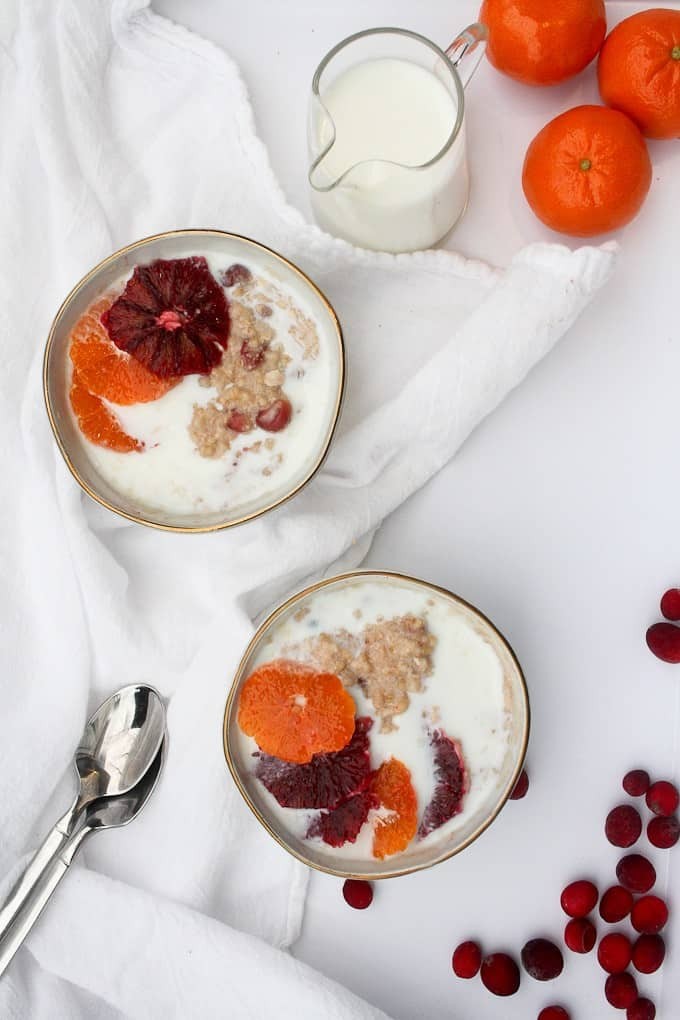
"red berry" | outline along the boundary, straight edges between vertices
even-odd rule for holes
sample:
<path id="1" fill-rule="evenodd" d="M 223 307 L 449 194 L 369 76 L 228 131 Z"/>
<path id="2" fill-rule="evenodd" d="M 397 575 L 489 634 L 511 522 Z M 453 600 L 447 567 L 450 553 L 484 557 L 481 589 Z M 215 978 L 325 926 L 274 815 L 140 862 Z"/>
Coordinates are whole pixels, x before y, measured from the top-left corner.
<path id="1" fill-rule="evenodd" d="M 616 873 L 619 883 L 632 892 L 639 894 L 647 893 L 653 886 L 656 880 L 656 873 L 652 864 L 644 856 L 637 854 L 630 854 L 622 858 L 617 865 Z"/>
<path id="2" fill-rule="evenodd" d="M 371 905 L 373 898 L 373 892 L 371 883 L 363 880 L 348 879 L 344 882 L 343 889 L 343 896 L 348 905 L 359 910 L 365 909 Z"/>
<path id="3" fill-rule="evenodd" d="M 475 977 L 479 972 L 482 960 L 481 950 L 478 944 L 473 941 L 467 941 L 460 944 L 453 953 L 452 962 L 453 971 L 459 978 L 468 979 Z"/>
<path id="4" fill-rule="evenodd" d="M 661 965 L 665 956 L 665 944 L 663 938 L 657 934 L 642 934 L 634 943 L 632 951 L 632 959 L 633 965 L 640 973 L 647 974 L 654 973 Z"/>
<path id="5" fill-rule="evenodd" d="M 562 972 L 564 963 L 562 953 L 558 946 L 545 938 L 537 938 L 527 942 L 523 948 L 521 954 L 522 964 L 529 975 L 535 979 L 541 981 L 553 980 Z"/>
<path id="6" fill-rule="evenodd" d="M 654 655 L 663 661 L 670 663 L 680 663 L 680 629 L 671 623 L 663 622 L 654 624 L 647 630 L 646 637 L 647 645 Z"/>
<path id="7" fill-rule="evenodd" d="M 565 888 L 561 896 L 561 904 L 562 908 L 568 916 L 576 918 L 587 916 L 594 908 L 598 900 L 598 891 L 596 886 L 588 880 L 580 880 L 572 883 Z"/>
<path id="8" fill-rule="evenodd" d="M 620 933 L 611 933 L 604 936 L 600 942 L 597 953 L 599 963 L 604 970 L 610 974 L 615 974 L 625 971 L 631 960 L 631 945 L 628 937 Z"/>
<path id="9" fill-rule="evenodd" d="M 632 770 L 625 775 L 623 781 L 623 788 L 625 792 L 634 797 L 645 795 L 650 784 L 650 778 L 648 772 L 644 770 Z"/>
<path id="10" fill-rule="evenodd" d="M 660 606 L 662 615 L 668 620 L 676 621 L 680 620 L 680 588 L 673 588 L 666 591 L 661 599 Z"/>
<path id="11" fill-rule="evenodd" d="M 680 837 L 680 823 L 676 815 L 668 817 L 661 817 L 659 816 L 652 818 L 647 827 L 647 835 L 651 844 L 658 848 L 668 849 L 675 845 Z"/>
<path id="12" fill-rule="evenodd" d="M 624 1009 L 632 1005 L 636 1000 L 638 996 L 637 986 L 635 980 L 631 974 L 629 972 L 613 974 L 608 977 L 605 984 L 605 996 L 610 1004 L 618 1009 Z"/>
<path id="13" fill-rule="evenodd" d="M 633 904 L 633 897 L 631 892 L 621 886 L 616 885 L 609 888 L 603 895 L 600 902 L 599 911 L 601 918 L 609 923 L 617 923 L 625 918 L 631 911 Z"/>
<path id="14" fill-rule="evenodd" d="M 249 269 L 241 264 L 235 263 L 219 274 L 220 281 L 224 287 L 229 288 L 239 283 L 244 283 L 248 282 L 252 279 L 252 275 Z"/>
<path id="15" fill-rule="evenodd" d="M 642 830 L 642 823 L 639 813 L 633 806 L 624 804 L 616 807 L 609 812 L 605 825 L 605 833 L 608 840 L 615 846 L 623 848 L 631 847 L 638 839 Z"/>
<path id="16" fill-rule="evenodd" d="M 280 398 L 272 403 L 269 407 L 259 411 L 256 417 L 256 424 L 265 431 L 276 432 L 280 431 L 287 426 L 291 419 L 292 415 L 292 407 L 289 401 L 285 398 Z"/>
<path id="17" fill-rule="evenodd" d="M 668 919 L 668 908 L 662 899 L 653 895 L 641 897 L 632 908 L 631 921 L 636 931 L 645 934 L 656 934 L 662 930 Z"/>
<path id="18" fill-rule="evenodd" d="M 265 347 L 250 344 L 248 340 L 244 340 L 240 349 L 240 355 L 244 366 L 248 371 L 252 371 L 261 364 L 264 359 L 265 353 Z"/>
<path id="19" fill-rule="evenodd" d="M 511 794 L 509 799 L 514 800 L 518 800 L 524 798 L 529 788 L 529 780 L 527 772 L 523 769 L 520 774 Z"/>
<path id="20" fill-rule="evenodd" d="M 519 969 L 515 961 L 508 955 L 504 953 L 495 953 L 485 958 L 482 963 L 480 972 L 482 982 L 489 991 L 498 996 L 508 996 L 516 993 L 519 988 L 521 979 Z"/>
<path id="21" fill-rule="evenodd" d="M 248 415 L 238 410 L 232 410 L 227 420 L 227 427 L 238 433 L 242 433 L 250 431 L 252 428 L 252 421 Z"/>
<path id="22" fill-rule="evenodd" d="M 656 815 L 666 817 L 673 815 L 677 809 L 680 802 L 680 796 L 675 785 L 667 781 L 654 782 L 647 792 L 646 797 L 646 803 L 650 810 Z"/>
<path id="23" fill-rule="evenodd" d="M 596 940 L 596 928 L 590 920 L 583 918 L 576 918 L 569 921 L 565 928 L 564 935 L 564 939 L 567 946 L 572 952 L 583 954 L 589 953 L 594 947 Z"/>
<path id="24" fill-rule="evenodd" d="M 548 1006 L 541 1010 L 538 1016 L 537 1020 L 571 1020 L 570 1015 L 567 1010 L 560 1006 Z"/>
<path id="25" fill-rule="evenodd" d="M 648 998 L 639 998 L 633 1004 L 628 1007 L 626 1015 L 627 1020 L 655 1020 L 656 1014 L 656 1009 L 653 1003 Z"/>

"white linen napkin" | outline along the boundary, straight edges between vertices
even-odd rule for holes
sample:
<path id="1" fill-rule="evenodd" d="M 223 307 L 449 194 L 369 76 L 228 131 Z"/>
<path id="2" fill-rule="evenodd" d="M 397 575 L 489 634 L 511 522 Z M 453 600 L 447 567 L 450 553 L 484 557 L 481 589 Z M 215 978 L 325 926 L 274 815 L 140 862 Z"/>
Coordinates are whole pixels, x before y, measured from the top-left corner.
<path id="1" fill-rule="evenodd" d="M 151 13 L 145 0 L 6 0 L 0 12 L 0 231 L 5 251 L 0 279 L 1 407 L 4 491 L 0 535 L 4 582 L 0 589 L 4 655 L 0 689 L 0 895 L 6 892 L 19 861 L 64 809 L 72 792 L 69 761 L 88 714 L 113 689 L 132 680 L 153 682 L 168 699 L 170 744 L 165 776 L 142 817 L 127 829 L 93 838 L 83 856 L 87 868 L 75 867 L 0 986 L 0 1016 L 16 1019 L 221 1017 L 370 1018 L 382 1014 L 275 948 L 289 946 L 300 930 L 307 873 L 270 840 L 245 809 L 226 772 L 221 749 L 221 717 L 232 671 L 251 632 L 253 617 L 312 574 L 359 563 L 383 518 L 446 462 L 474 428 L 552 347 L 612 271 L 615 249 L 531 245 L 504 272 L 442 250 L 397 257 L 360 251 L 319 231 L 288 205 L 272 174 L 238 70 L 222 51 Z M 82 495 L 59 458 L 46 421 L 40 383 L 42 349 L 52 316 L 65 293 L 95 262 L 123 244 L 157 231 L 184 226 L 213 226 L 253 236 L 298 262 L 328 294 L 344 326 L 349 356 L 349 392 L 342 425 L 328 461 L 313 483 L 283 509 L 230 533 L 175 537 L 118 520 Z"/>

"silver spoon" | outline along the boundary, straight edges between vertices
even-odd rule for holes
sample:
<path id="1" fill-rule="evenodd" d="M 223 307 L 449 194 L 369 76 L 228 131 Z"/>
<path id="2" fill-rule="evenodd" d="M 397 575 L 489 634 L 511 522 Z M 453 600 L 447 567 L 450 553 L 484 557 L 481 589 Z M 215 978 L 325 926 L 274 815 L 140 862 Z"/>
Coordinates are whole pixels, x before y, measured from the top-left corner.
<path id="1" fill-rule="evenodd" d="M 14 887 L 0 912 L 0 939 L 13 922 L 16 914 L 39 879 L 46 865 L 67 841 L 84 809 L 96 799 L 120 796 L 134 788 L 155 760 L 165 734 L 165 709 L 158 693 L 148 685 L 128 685 L 114 694 L 101 705 L 87 723 L 74 757 L 79 780 L 79 790 L 70 808 L 51 830 Z"/>
<path id="2" fill-rule="evenodd" d="M 67 872 L 78 850 L 89 835 L 103 829 L 126 825 L 137 816 L 149 798 L 156 785 L 163 765 L 165 746 L 163 742 L 155 758 L 137 785 L 125 793 L 95 801 L 85 809 L 84 822 L 69 835 L 58 854 L 54 855 L 46 865 L 37 881 L 19 907 L 9 928 L 0 933 L 0 978 L 29 933 L 60 881 Z"/>

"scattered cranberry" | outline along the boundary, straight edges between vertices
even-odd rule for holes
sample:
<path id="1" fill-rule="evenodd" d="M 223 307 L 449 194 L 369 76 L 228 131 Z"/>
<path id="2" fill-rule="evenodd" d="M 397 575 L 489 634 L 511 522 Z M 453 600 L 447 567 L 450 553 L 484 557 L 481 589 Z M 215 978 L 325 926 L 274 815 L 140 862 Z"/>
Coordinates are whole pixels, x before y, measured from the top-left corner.
<path id="1" fill-rule="evenodd" d="M 680 621 L 680 588 L 673 588 L 666 591 L 661 599 L 660 606 L 662 615 L 668 620 L 675 621 Z"/>
<path id="2" fill-rule="evenodd" d="M 489 991 L 498 996 L 508 996 L 516 993 L 519 988 L 521 978 L 519 969 L 515 961 L 508 955 L 504 953 L 495 953 L 485 958 L 482 963 L 480 972 L 482 982 Z"/>
<path id="3" fill-rule="evenodd" d="M 252 426 L 249 416 L 243 412 L 236 410 L 232 410 L 227 420 L 227 427 L 238 433 L 244 433 L 250 431 Z"/>
<path id="4" fill-rule="evenodd" d="M 632 959 L 633 965 L 640 973 L 647 974 L 654 973 L 661 965 L 665 956 L 665 944 L 663 938 L 657 934 L 642 934 L 634 943 L 632 951 Z"/>
<path id="5" fill-rule="evenodd" d="M 259 304 L 256 310 L 259 316 L 265 318 L 271 317 L 273 313 L 273 309 L 269 305 L 265 304 Z"/>
<path id="6" fill-rule="evenodd" d="M 631 915 L 631 922 L 637 932 L 645 934 L 656 934 L 662 930 L 668 919 L 668 908 L 662 899 L 653 895 L 641 897 L 634 905 Z"/>
<path id="7" fill-rule="evenodd" d="M 475 977 L 479 972 L 482 960 L 481 950 L 478 944 L 473 941 L 466 941 L 459 945 L 453 953 L 452 962 L 453 971 L 459 978 L 468 979 Z"/>
<path id="8" fill-rule="evenodd" d="M 621 858 L 617 866 L 616 873 L 619 883 L 632 892 L 639 894 L 647 893 L 653 886 L 656 880 L 656 873 L 652 864 L 644 856 L 637 854 L 631 854 Z"/>
<path id="9" fill-rule="evenodd" d="M 647 630 L 646 637 L 647 645 L 654 655 L 663 661 L 670 663 L 680 663 L 680 629 L 671 623 L 661 622 L 653 625 Z"/>
<path id="10" fill-rule="evenodd" d="M 613 974 L 608 977 L 605 984 L 605 996 L 610 1004 L 617 1009 L 625 1009 L 630 1006 L 637 1000 L 638 996 L 637 986 L 634 978 L 629 972 Z"/>
<path id="11" fill-rule="evenodd" d="M 548 1006 L 541 1010 L 537 1020 L 571 1020 L 570 1014 L 562 1006 Z"/>
<path id="12" fill-rule="evenodd" d="M 646 998 L 639 998 L 633 1004 L 628 1007 L 626 1015 L 627 1020 L 655 1020 L 656 1014 L 656 1009 L 652 1001 Z"/>
<path id="13" fill-rule="evenodd" d="M 646 795 L 646 803 L 650 810 L 656 815 L 666 817 L 673 815 L 677 809 L 680 802 L 680 796 L 677 789 L 674 784 L 666 781 L 659 781 L 651 785 Z"/>
<path id="14" fill-rule="evenodd" d="M 287 426 L 291 419 L 292 415 L 292 407 L 289 401 L 285 397 L 275 401 L 268 407 L 260 411 L 256 417 L 256 424 L 265 431 L 276 432 L 280 431 Z"/>
<path id="15" fill-rule="evenodd" d="M 239 283 L 245 283 L 250 281 L 252 277 L 250 270 L 242 264 L 234 263 L 219 275 L 219 280 L 225 288 L 229 288 Z"/>
<path id="16" fill-rule="evenodd" d="M 631 892 L 621 886 L 617 885 L 609 888 L 603 895 L 600 902 L 599 913 L 603 920 L 609 923 L 617 923 L 625 918 L 630 913 L 633 906 L 633 897 Z"/>
<path id="17" fill-rule="evenodd" d="M 245 339 L 241 344 L 240 353 L 241 359 L 246 370 L 251 371 L 258 367 L 262 362 L 264 358 L 265 350 L 264 346 L 252 345 Z"/>
<path id="18" fill-rule="evenodd" d="M 574 918 L 569 921 L 565 927 L 564 936 L 565 943 L 572 952 L 583 954 L 589 953 L 594 947 L 596 940 L 596 928 L 590 920 L 583 918 Z"/>
<path id="19" fill-rule="evenodd" d="M 598 891 L 596 886 L 588 880 L 580 880 L 572 883 L 566 887 L 562 893 L 560 902 L 563 909 L 568 916 L 576 918 L 584 917 L 591 913 L 598 901 Z"/>
<path id="20" fill-rule="evenodd" d="M 559 976 L 563 969 L 563 959 L 562 952 L 556 944 L 544 938 L 537 938 L 527 942 L 523 948 L 521 954 L 522 964 L 529 975 L 535 979 L 541 981 L 552 980 Z"/>
<path id="21" fill-rule="evenodd" d="M 647 835 L 651 844 L 658 848 L 666 849 L 670 848 L 676 844 L 680 838 L 680 822 L 676 815 L 668 817 L 654 817 L 649 823 L 647 827 Z"/>
<path id="22" fill-rule="evenodd" d="M 599 963 L 606 972 L 610 974 L 620 973 L 626 970 L 631 960 L 631 945 L 628 937 L 620 933 L 611 933 L 604 936 L 600 942 L 597 954 Z"/>
<path id="23" fill-rule="evenodd" d="M 509 799 L 514 800 L 518 800 L 525 797 L 529 788 L 529 780 L 527 772 L 523 769 L 520 774 L 511 794 Z"/>
<path id="24" fill-rule="evenodd" d="M 643 796 L 648 790 L 650 783 L 650 777 L 647 771 L 643 770 L 632 770 L 625 775 L 623 781 L 623 788 L 625 792 L 634 797 Z"/>
<path id="25" fill-rule="evenodd" d="M 610 843 L 617 847 L 626 848 L 630 847 L 636 843 L 642 831 L 642 823 L 639 813 L 633 806 L 624 804 L 616 807 L 609 812 L 605 825 L 605 834 Z"/>
<path id="26" fill-rule="evenodd" d="M 356 909 L 363 910 L 371 905 L 373 898 L 373 891 L 371 883 L 364 880 L 348 879 L 344 882 L 343 889 L 343 896 L 348 905 Z"/>

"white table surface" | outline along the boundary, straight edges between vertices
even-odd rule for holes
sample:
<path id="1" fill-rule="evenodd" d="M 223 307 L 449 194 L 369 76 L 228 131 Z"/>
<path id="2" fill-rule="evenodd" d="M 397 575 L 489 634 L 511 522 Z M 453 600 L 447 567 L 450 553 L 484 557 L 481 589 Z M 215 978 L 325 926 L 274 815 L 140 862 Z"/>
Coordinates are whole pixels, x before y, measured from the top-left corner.
<path id="1" fill-rule="evenodd" d="M 606 843 L 602 830 L 605 813 L 619 800 L 621 777 L 628 768 L 643 765 L 658 777 L 678 777 L 679 668 L 657 662 L 645 647 L 645 630 L 658 616 L 658 599 L 667 586 L 680 584 L 680 257 L 680 141 L 651 143 L 653 186 L 640 218 L 619 235 L 623 251 L 615 277 L 558 347 L 475 433 L 446 468 L 383 525 L 367 562 L 417 574 L 451 588 L 483 609 L 506 634 L 523 663 L 532 697 L 533 727 L 528 759 L 532 787 L 526 800 L 509 804 L 494 825 L 464 854 L 428 872 L 377 886 L 373 907 L 362 914 L 345 907 L 338 879 L 313 874 L 304 931 L 294 953 L 402 1020 L 531 1020 L 551 1001 L 571 1007 L 573 1020 L 621 1017 L 603 1001 L 603 976 L 594 957 L 566 956 L 565 973 L 549 986 L 525 978 L 517 997 L 497 1000 L 476 981 L 458 981 L 450 970 L 451 951 L 462 938 L 478 937 L 486 950 L 518 950 L 529 937 L 561 934 L 560 890 L 572 878 L 592 875 L 604 886 L 613 883 L 617 851 Z M 305 114 L 309 84 L 318 61 L 336 41 L 361 28 L 387 23 L 412 28 L 445 45 L 476 13 L 478 4 L 467 0 L 345 0 L 341 3 L 269 0 L 155 0 L 154 9 L 220 44 L 239 62 L 276 173 L 291 202 L 309 213 L 306 189 Z M 473 184 L 469 211 L 448 246 L 502 266 L 524 243 L 560 239 L 535 220 L 522 196 L 519 173 L 527 143 L 546 121 L 570 106 L 597 101 L 594 68 L 558 88 L 535 91 L 499 75 L 484 61 L 468 91 L 468 125 Z M 657 1002 L 659 1020 L 680 1017 L 680 922 L 673 918 L 669 927 L 670 955 L 661 975 L 638 982 Z M 654 853 L 661 889 L 673 889 L 680 909 L 680 849 Z M 644 5 L 608 3 L 610 25 Z"/>

